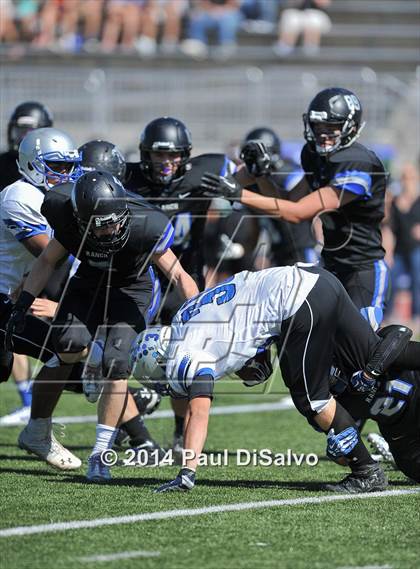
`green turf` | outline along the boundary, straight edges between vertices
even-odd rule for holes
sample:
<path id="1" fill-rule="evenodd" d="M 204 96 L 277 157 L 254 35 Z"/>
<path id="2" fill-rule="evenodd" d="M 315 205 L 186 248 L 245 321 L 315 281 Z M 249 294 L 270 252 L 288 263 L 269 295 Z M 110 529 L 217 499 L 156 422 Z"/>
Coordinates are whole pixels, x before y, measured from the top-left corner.
<path id="1" fill-rule="evenodd" d="M 396 569 L 418 569 L 420 565 L 420 494 L 318 504 L 313 504 L 154 521 L 11 538 L 0 538 L 0 566 L 6 568 L 47 569 L 77 567 L 107 567 L 182 568 L 199 565 L 200 569 L 269 567 L 282 569 L 390 566 Z M 0 429 L 0 463 L 1 528 L 73 520 L 91 519 L 165 510 L 202 507 L 220 504 L 325 495 L 320 483 L 339 479 L 347 472 L 323 458 L 326 437 L 313 431 L 295 410 L 270 412 L 216 416 L 211 417 L 206 450 L 216 452 L 226 448 L 230 453 L 230 464 L 225 467 L 204 467 L 199 469 L 197 487 L 189 494 L 154 495 L 152 489 L 175 475 L 178 468 L 113 468 L 113 483 L 103 486 L 85 485 L 83 473 L 61 474 L 15 448 L 19 428 Z M 267 467 L 237 467 L 233 456 L 237 448 L 254 449 L 267 448 L 282 454 L 289 448 L 296 453 L 317 453 L 321 458 L 317 466 Z M 68 425 L 57 432 L 62 442 L 85 461 L 94 439 L 94 424 Z M 225 405 L 279 400 L 280 385 L 274 394 L 259 394 L 226 384 L 220 387 L 214 405 Z M 99 564 L 80 561 L 79 557 L 138 550 L 159 551 L 160 557 L 113 561 Z M 76 395 L 65 394 L 60 402 L 57 415 L 94 414 L 95 407 Z M 149 420 L 151 433 L 163 444 L 170 440 L 172 424 L 170 419 Z M 11 383 L 0 387 L 0 414 L 4 413 L 19 402 Z M 400 473 L 388 470 L 392 489 L 413 488 Z"/>

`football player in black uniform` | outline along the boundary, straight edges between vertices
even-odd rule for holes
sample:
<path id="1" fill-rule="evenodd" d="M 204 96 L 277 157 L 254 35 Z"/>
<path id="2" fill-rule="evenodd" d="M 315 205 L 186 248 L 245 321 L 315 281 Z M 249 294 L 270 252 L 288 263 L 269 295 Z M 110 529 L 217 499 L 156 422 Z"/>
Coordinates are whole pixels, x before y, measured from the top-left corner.
<path id="1" fill-rule="evenodd" d="M 203 236 L 207 213 L 211 203 L 211 197 L 204 197 L 201 187 L 201 179 L 206 170 L 222 176 L 236 173 L 236 165 L 223 154 L 205 154 L 190 158 L 192 143 L 190 132 L 182 121 L 171 117 L 160 117 L 147 124 L 140 136 L 140 162 L 127 163 L 127 172 L 124 185 L 128 192 L 139 194 L 158 207 L 169 217 L 174 228 L 174 240 L 172 248 L 186 270 L 195 280 L 200 290 L 204 290 L 204 265 Z M 177 290 L 169 284 L 164 290 L 161 306 L 158 317 L 163 324 L 169 323 L 183 301 Z M 179 450 L 181 445 L 185 410 L 185 402 L 172 400 L 175 413 L 175 428 L 174 449 Z"/>
<path id="2" fill-rule="evenodd" d="M 247 134 L 242 144 L 241 154 L 246 162 L 250 157 L 248 172 L 254 172 L 256 184 L 252 185 L 249 189 L 258 193 L 266 194 L 263 186 L 261 191 L 259 185 L 265 180 L 262 172 L 255 171 L 255 164 L 252 155 L 259 141 L 263 143 L 270 156 L 268 167 L 270 175 L 278 190 L 273 196 L 290 192 L 303 177 L 304 173 L 298 164 L 282 155 L 281 141 L 275 131 L 267 127 L 260 127 L 252 130 Z M 314 248 L 316 244 L 309 221 L 304 221 L 298 224 L 293 224 L 282 219 L 263 218 L 262 223 L 266 225 L 271 239 L 271 266 L 280 266 L 292 264 L 296 262 L 310 262 L 314 263 L 318 260 Z"/>
<path id="3" fill-rule="evenodd" d="M 15 108 L 9 120 L 7 130 L 7 136 L 8 150 L 0 155 L 0 191 L 17 180 L 21 178 L 17 164 L 19 146 L 26 133 L 32 130 L 40 128 L 53 126 L 53 117 L 47 108 L 41 103 L 34 101 L 28 101 L 20 104 Z"/>
<path id="4" fill-rule="evenodd" d="M 343 88 L 329 88 L 318 93 L 309 105 L 307 113 L 303 115 L 306 142 L 301 155 L 301 162 L 305 175 L 304 179 L 282 199 L 259 196 L 222 177 L 204 176 L 203 184 L 210 191 L 221 191 L 225 196 L 267 213 L 273 217 L 296 223 L 320 217 L 323 226 L 324 242 L 322 256 L 325 267 L 337 276 L 364 317 L 377 329 L 382 320 L 389 288 L 388 269 L 384 261 L 380 224 L 384 214 L 384 200 L 387 178 L 384 166 L 374 152 L 357 142 L 358 138 L 363 127 L 361 103 L 355 94 Z M 257 167 L 264 172 L 264 166 L 267 162 L 263 146 L 252 158 Z M 271 176 L 266 177 L 271 184 Z"/>
<path id="5" fill-rule="evenodd" d="M 69 377 L 74 364 L 87 357 L 89 366 L 98 370 L 105 380 L 99 405 L 96 443 L 89 459 L 88 480 L 101 482 L 110 479 L 109 469 L 101 461 L 101 451 L 111 448 L 127 402 L 127 379 L 130 375 L 129 362 L 130 347 L 137 334 L 155 314 L 158 303 L 156 281 L 151 263 L 155 263 L 176 285 L 186 299 L 198 293 L 196 283 L 184 270 L 170 249 L 174 234 L 173 227 L 162 213 L 140 199 L 128 201 L 124 188 L 116 178 L 104 171 L 92 171 L 82 175 L 69 193 L 67 185 L 48 192 L 41 211 L 54 231 L 54 237 L 33 266 L 7 324 L 7 338 L 22 328 L 26 312 L 39 292 L 47 281 L 57 262 L 70 253 L 81 261 L 76 274 L 70 281 L 60 305 L 52 327 L 52 339 L 63 369 L 67 368 Z M 39 419 L 32 419 L 19 437 L 19 446 L 30 450 L 37 433 L 38 421 L 44 421 L 45 413 L 50 418 L 64 385 L 64 381 L 54 382 L 57 368 L 51 367 L 51 382 L 34 383 L 33 407 L 37 399 L 43 410 Z M 103 350 L 94 340 L 102 332 L 106 335 Z"/>
<path id="6" fill-rule="evenodd" d="M 159 454 L 158 457 L 162 457 L 165 453 L 153 439 L 146 426 L 142 415 L 149 414 L 155 410 L 160 403 L 161 397 L 154 391 L 145 387 L 135 388 L 129 387 L 129 393 L 126 410 L 114 443 L 117 448 L 127 443 L 131 446 L 149 453 L 151 461 L 155 464 L 156 450 Z M 126 173 L 126 161 L 120 149 L 111 142 L 103 140 L 91 140 L 78 148 L 81 159 L 82 171 L 103 170 L 109 172 L 123 183 Z M 80 382 L 73 382 L 73 388 L 80 390 Z"/>
<path id="7" fill-rule="evenodd" d="M 122 153 L 118 147 L 111 142 L 97 139 L 98 140 L 92 140 L 80 146 L 78 150 L 81 157 L 81 164 L 83 171 L 102 170 L 107 171 L 124 183 L 126 172 L 126 162 Z"/>
<path id="8" fill-rule="evenodd" d="M 351 380 L 348 384 L 337 382 L 331 389 L 337 393 L 337 399 L 356 421 L 371 419 L 377 422 L 381 433 L 388 444 L 387 452 L 391 453 L 397 467 L 407 476 L 420 484 L 420 372 L 412 370 L 394 370 L 385 374 L 368 389 L 363 393 L 353 388 Z"/>

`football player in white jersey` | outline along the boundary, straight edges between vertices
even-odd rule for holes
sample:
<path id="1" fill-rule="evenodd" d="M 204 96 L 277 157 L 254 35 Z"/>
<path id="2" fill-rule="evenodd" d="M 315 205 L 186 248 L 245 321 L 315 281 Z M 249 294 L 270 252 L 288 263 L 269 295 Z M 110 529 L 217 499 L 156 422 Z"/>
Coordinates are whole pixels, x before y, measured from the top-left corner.
<path id="1" fill-rule="evenodd" d="M 381 467 L 372 460 L 359 435 L 356 424 L 348 412 L 332 397 L 329 387 L 329 374 L 334 355 L 348 375 L 364 369 L 381 348 L 382 342 L 356 308 L 340 282 L 326 270 L 308 265 L 294 265 L 252 273 L 245 271 L 187 301 L 176 314 L 170 327 L 146 330 L 139 336 L 132 353 L 135 377 L 140 380 L 149 378 L 166 386 L 171 395 L 190 399 L 185 430 L 185 448 L 193 451 L 193 458 L 185 461 L 184 466 L 175 480 L 161 486 L 157 491 L 188 490 L 194 486 L 196 466 L 206 438 L 209 413 L 215 381 L 250 364 L 273 341 L 277 342 L 283 379 L 290 390 L 295 406 L 313 426 L 327 434 L 327 453 L 330 458 L 350 467 L 352 471 L 343 481 L 327 488 L 332 491 L 365 492 L 385 489 L 387 481 Z M 420 344 L 411 343 L 406 348 L 417 349 L 410 362 L 418 358 Z"/>
<path id="2" fill-rule="evenodd" d="M 13 357 L 11 352 L 2 349 L 4 341 L 4 326 L 8 319 L 12 308 L 12 302 L 18 293 L 25 276 L 30 270 L 34 261 L 46 247 L 51 237 L 51 230 L 40 210 L 46 191 L 57 184 L 76 180 L 82 172 L 80 165 L 80 157 L 76 145 L 67 134 L 55 128 L 48 127 L 29 131 L 19 144 L 18 168 L 22 178 L 6 187 L 0 194 L 0 273 L 2 277 L 0 283 L 0 381 L 6 381 L 10 373 Z M 53 356 L 50 346 L 45 342 L 47 323 L 31 316 L 23 333 L 14 338 L 14 352 L 25 354 L 45 362 Z M 54 440 L 47 437 L 47 456 L 53 446 L 61 452 L 60 448 L 56 446 Z M 74 456 L 74 463 L 80 462 Z"/>

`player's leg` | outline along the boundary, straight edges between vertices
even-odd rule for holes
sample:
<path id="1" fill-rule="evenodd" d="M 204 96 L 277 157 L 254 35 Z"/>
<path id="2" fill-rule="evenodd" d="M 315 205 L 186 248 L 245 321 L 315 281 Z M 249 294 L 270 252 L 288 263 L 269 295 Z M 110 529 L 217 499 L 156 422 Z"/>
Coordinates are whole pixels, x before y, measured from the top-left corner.
<path id="1" fill-rule="evenodd" d="M 0 426 L 14 426 L 26 424 L 29 419 L 30 414 L 32 391 L 31 371 L 29 361 L 26 355 L 15 354 L 13 360 L 12 374 L 21 401 L 21 405 L 6 415 L 0 417 Z"/>
<path id="2" fill-rule="evenodd" d="M 317 283 L 300 309 L 290 321 L 282 336 L 285 341 L 284 345 L 280 346 L 281 366 L 283 377 L 298 410 L 305 415 L 311 424 L 315 424 L 328 435 L 327 452 L 330 458 L 350 467 L 353 472 L 339 484 L 328 486 L 329 491 L 365 492 L 385 488 L 386 481 L 381 469 L 374 463 L 361 439 L 356 424 L 348 412 L 332 398 L 329 388 L 329 373 L 340 323 L 342 287 L 334 277 L 322 276 L 326 271 L 319 270 L 321 275 Z M 356 355 L 363 361 L 361 348 L 359 355 L 357 349 L 347 349 L 346 355 L 354 361 Z M 365 324 L 374 338 L 374 334 L 353 307 L 359 320 Z"/>

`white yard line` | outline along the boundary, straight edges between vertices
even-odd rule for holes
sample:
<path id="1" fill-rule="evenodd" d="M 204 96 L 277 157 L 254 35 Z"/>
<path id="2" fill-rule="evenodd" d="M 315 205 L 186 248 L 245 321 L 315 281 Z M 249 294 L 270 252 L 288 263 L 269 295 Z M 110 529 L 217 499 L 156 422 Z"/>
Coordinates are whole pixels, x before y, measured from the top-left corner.
<path id="1" fill-rule="evenodd" d="M 285 410 L 294 408 L 293 402 L 289 396 L 288 396 L 279 401 L 270 403 L 248 404 L 239 405 L 217 406 L 211 409 L 210 413 L 213 415 L 224 415 L 273 411 L 280 410 Z M 96 423 L 97 419 L 97 415 L 87 415 L 83 416 L 71 416 L 53 417 L 53 422 L 63 424 Z M 161 419 L 173 417 L 173 410 L 160 410 L 162 411 L 157 411 L 151 415 L 146 417 L 147 420 L 154 419 Z"/>
<path id="2" fill-rule="evenodd" d="M 115 517 L 86 520 L 80 520 L 39 525 L 14 527 L 0 530 L 0 537 L 21 537 L 27 535 L 38 534 L 98 527 L 170 519 L 181 517 L 188 517 L 220 513 L 252 510 L 288 506 L 298 506 L 308 504 L 317 504 L 353 500 L 359 500 L 400 496 L 416 494 L 420 492 L 420 488 L 415 489 L 393 490 L 363 494 L 337 494 L 311 497 L 228 504 L 224 504 L 200 508 L 170 510 Z"/>
<path id="3" fill-rule="evenodd" d="M 347 566 L 339 567 L 336 569 L 393 569 L 393 567 L 389 565 L 369 565 L 367 566 Z"/>
<path id="4" fill-rule="evenodd" d="M 106 554 L 90 556 L 80 557 L 76 558 L 78 561 L 90 563 L 91 562 L 107 562 L 117 560 L 122 560 L 135 558 L 140 557 L 156 557 L 160 556 L 160 551 L 127 551 L 123 552 L 111 554 Z"/>

